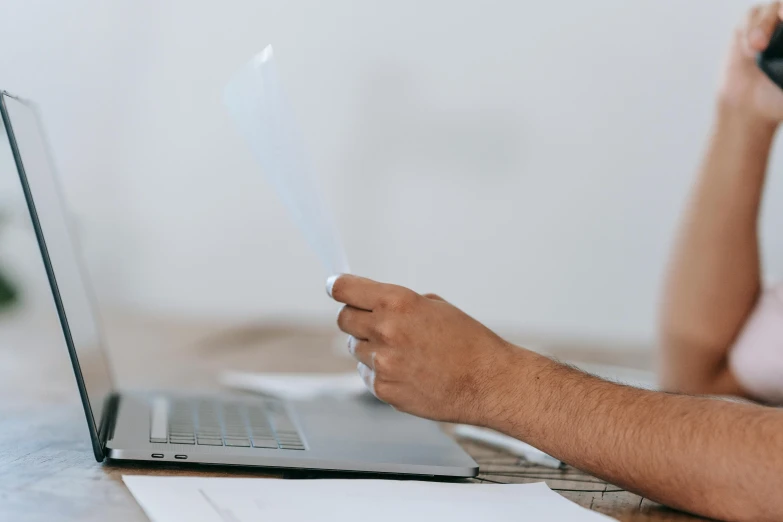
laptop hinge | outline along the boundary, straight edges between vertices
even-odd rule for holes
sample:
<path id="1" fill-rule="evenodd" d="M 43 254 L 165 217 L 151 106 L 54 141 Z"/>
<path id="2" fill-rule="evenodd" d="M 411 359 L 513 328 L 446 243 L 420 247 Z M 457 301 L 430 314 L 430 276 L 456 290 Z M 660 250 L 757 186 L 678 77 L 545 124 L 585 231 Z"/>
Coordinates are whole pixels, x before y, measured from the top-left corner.
<path id="1" fill-rule="evenodd" d="M 116 423 L 120 397 L 118 393 L 112 392 L 105 400 L 101 424 L 99 428 L 99 439 L 101 447 L 106 455 L 106 445 L 108 441 L 113 439 L 114 435 L 114 431 Z"/>

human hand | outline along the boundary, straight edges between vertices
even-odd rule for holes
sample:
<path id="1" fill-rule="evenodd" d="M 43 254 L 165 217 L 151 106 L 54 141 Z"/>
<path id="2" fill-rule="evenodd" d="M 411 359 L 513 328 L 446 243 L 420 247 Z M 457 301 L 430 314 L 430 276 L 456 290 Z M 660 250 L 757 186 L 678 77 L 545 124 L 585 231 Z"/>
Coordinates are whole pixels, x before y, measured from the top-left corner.
<path id="1" fill-rule="evenodd" d="M 776 85 L 761 71 L 756 62 L 756 55 L 768 47 L 772 34 L 783 16 L 783 2 L 774 2 L 753 7 L 749 12 L 746 19 L 736 31 L 731 46 L 720 91 L 720 101 L 730 107 L 741 110 L 748 115 L 769 123 L 777 124 L 783 121 L 783 90 Z"/>
<path id="2" fill-rule="evenodd" d="M 499 386 L 508 370 L 511 356 L 518 350 L 462 311 L 433 294 L 423 296 L 403 287 L 381 283 L 351 275 L 342 275 L 327 282 L 327 291 L 334 300 L 345 304 L 338 316 L 338 327 L 349 335 L 349 350 L 359 362 L 358 369 L 369 389 L 379 398 L 401 411 L 436 420 L 481 425 L 500 407 Z"/>

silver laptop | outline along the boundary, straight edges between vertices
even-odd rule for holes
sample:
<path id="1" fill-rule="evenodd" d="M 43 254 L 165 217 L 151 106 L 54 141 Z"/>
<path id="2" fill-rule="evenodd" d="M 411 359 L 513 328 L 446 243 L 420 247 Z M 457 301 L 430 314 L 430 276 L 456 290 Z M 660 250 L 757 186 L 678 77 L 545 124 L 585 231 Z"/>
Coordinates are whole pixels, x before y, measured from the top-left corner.
<path id="1" fill-rule="evenodd" d="M 0 110 L 44 263 L 75 374 L 96 458 L 100 462 L 105 459 L 233 465 L 453 477 L 474 477 L 478 471 L 478 464 L 432 422 L 397 412 L 389 406 L 367 400 L 323 400 L 304 402 L 289 402 L 265 397 L 120 390 L 113 387 L 109 362 L 104 351 L 101 330 L 77 249 L 67 223 L 67 214 L 35 105 L 4 92 L 0 96 Z"/>

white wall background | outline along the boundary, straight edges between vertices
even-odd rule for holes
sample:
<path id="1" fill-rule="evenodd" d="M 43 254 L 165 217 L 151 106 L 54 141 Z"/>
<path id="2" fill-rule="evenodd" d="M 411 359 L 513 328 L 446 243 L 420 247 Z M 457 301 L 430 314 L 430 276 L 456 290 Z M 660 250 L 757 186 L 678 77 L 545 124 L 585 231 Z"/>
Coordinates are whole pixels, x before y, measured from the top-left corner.
<path id="1" fill-rule="evenodd" d="M 653 338 L 658 288 L 672 233 L 703 147 L 711 118 L 716 81 L 729 35 L 750 1 L 602 0 L 595 1 L 399 0 L 393 2 L 257 0 L 121 0 L 6 0 L 0 14 L 0 86 L 39 101 L 102 301 L 174 314 L 242 318 L 274 316 L 331 317 L 336 308 L 324 297 L 322 269 L 265 181 L 219 101 L 225 81 L 246 60 L 270 41 L 316 165 L 324 178 L 355 272 L 444 295 L 490 325 L 506 329 L 648 341 Z M 15 226 L 5 232 L 0 258 L 31 284 L 31 295 L 48 300 L 29 230 Z M 764 217 L 765 259 L 769 267 L 783 267 L 781 163 L 776 160 Z M 10 164 L 2 163 L 0 186 L 9 201 L 19 189 Z"/>

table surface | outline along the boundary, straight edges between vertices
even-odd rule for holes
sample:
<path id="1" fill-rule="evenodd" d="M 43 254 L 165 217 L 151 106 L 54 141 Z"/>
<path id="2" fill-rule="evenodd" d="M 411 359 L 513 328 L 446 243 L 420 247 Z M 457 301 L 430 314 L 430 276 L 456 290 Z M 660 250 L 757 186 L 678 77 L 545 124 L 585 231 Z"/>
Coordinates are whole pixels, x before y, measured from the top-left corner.
<path id="1" fill-rule="evenodd" d="M 90 520 L 138 521 L 147 519 L 121 481 L 122 474 L 266 477 L 296 476 L 251 469 L 244 470 L 168 465 L 97 463 L 94 459 L 69 360 L 53 314 L 45 313 L 32 316 L 5 316 L 0 319 L 0 520 Z M 262 322 L 228 326 L 207 321 L 162 320 L 125 313 L 112 313 L 107 319 L 107 333 L 118 387 L 157 388 L 217 389 L 216 374 L 225 369 L 252 371 L 346 371 L 356 367 L 344 353 L 344 340 L 329 327 L 307 327 L 277 322 Z M 544 481 L 554 490 L 578 504 L 626 521 L 691 520 L 697 518 L 673 511 L 570 467 L 560 471 L 531 465 L 507 453 L 473 443 L 459 441 L 480 465 L 479 483 L 526 483 Z M 645 369 L 651 364 L 649 356 L 585 346 L 529 341 L 561 358 L 603 364 L 619 364 Z"/>

